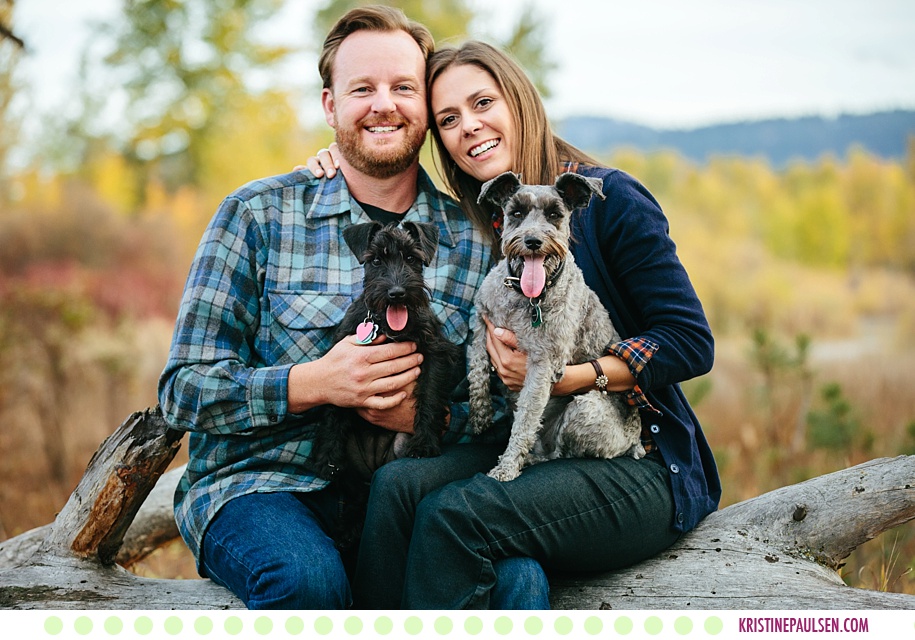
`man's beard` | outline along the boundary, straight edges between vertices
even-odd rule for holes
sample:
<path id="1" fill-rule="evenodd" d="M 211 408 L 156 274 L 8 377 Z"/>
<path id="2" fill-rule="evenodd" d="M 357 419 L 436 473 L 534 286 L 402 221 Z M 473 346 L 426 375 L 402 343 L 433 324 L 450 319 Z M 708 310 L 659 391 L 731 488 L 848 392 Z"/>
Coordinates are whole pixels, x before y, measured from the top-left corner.
<path id="1" fill-rule="evenodd" d="M 362 173 L 375 178 L 390 178 L 407 170 L 417 159 L 426 134 L 426 128 L 418 128 L 402 119 L 393 123 L 388 118 L 383 124 L 402 124 L 406 130 L 407 135 L 401 142 L 378 146 L 372 145 L 370 149 L 363 141 L 361 136 L 365 127 L 382 124 L 365 120 L 349 127 L 337 126 L 335 138 L 342 155 L 349 165 Z"/>

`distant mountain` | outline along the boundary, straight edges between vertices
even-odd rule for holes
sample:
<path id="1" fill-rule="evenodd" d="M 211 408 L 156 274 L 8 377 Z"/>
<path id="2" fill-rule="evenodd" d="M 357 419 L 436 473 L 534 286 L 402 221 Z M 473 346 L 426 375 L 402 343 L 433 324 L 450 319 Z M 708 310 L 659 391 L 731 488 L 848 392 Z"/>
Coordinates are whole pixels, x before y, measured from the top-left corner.
<path id="1" fill-rule="evenodd" d="M 841 115 L 835 118 L 819 117 L 804 117 L 792 119 L 773 119 L 714 125 L 687 130 L 673 129 L 656 129 L 603 117 L 569 117 L 557 126 L 559 135 L 579 148 L 596 153 L 605 153 L 616 148 L 626 146 L 646 151 L 673 149 L 688 158 L 702 163 L 714 155 L 734 155 L 764 157 L 774 166 L 780 167 L 795 159 L 813 161 L 827 153 L 840 158 L 845 156 L 850 146 L 857 145 L 880 157 L 897 160 L 905 157 L 909 137 L 915 137 L 915 110 L 897 110 L 864 115 Z"/>

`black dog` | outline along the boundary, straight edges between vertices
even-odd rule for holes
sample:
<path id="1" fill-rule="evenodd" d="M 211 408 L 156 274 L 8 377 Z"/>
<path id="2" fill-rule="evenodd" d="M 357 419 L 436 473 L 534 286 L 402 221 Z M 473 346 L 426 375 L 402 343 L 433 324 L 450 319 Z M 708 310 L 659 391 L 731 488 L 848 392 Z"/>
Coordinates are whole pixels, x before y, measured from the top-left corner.
<path id="1" fill-rule="evenodd" d="M 367 344 L 382 333 L 391 341 L 414 341 L 423 360 L 414 393 L 416 408 L 413 435 L 398 434 L 367 423 L 353 410 L 329 406 L 317 427 L 315 451 L 312 461 L 319 476 L 339 482 L 346 507 L 336 542 L 342 548 L 352 547 L 359 538 L 371 475 L 378 466 L 398 457 L 432 457 L 440 454 L 440 437 L 445 430 L 450 396 L 463 374 L 463 350 L 443 336 L 443 325 L 434 314 L 429 303 L 429 293 L 423 278 L 423 267 L 429 265 L 436 250 L 439 234 L 436 224 L 406 222 L 400 228 L 393 224 L 383 227 L 378 222 L 348 226 L 343 233 L 345 241 L 364 266 L 364 292 L 351 304 L 334 336 L 335 343 L 355 334 L 360 343 Z"/>

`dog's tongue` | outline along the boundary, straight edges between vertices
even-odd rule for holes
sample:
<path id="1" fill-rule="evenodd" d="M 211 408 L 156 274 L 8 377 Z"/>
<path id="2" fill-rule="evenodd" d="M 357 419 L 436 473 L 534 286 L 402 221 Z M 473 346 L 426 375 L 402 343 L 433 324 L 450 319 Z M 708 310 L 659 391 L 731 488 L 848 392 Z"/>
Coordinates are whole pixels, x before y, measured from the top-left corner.
<path id="1" fill-rule="evenodd" d="M 408 311 L 406 306 L 402 305 L 391 305 L 387 307 L 386 316 L 387 323 L 390 328 L 395 331 L 399 331 L 403 330 L 407 323 L 408 319 Z"/>
<path id="2" fill-rule="evenodd" d="M 520 280 L 520 284 L 523 294 L 529 298 L 536 298 L 541 294 L 545 285 L 546 276 L 543 264 L 544 260 L 544 256 L 528 256 L 524 258 L 524 265 Z"/>

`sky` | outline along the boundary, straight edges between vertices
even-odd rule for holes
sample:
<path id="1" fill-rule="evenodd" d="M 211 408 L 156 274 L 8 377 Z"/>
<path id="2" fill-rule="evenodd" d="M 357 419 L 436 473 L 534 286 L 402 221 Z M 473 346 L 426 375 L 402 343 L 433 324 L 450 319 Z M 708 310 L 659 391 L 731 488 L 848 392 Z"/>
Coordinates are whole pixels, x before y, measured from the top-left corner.
<path id="1" fill-rule="evenodd" d="M 690 128 L 707 124 L 777 117 L 873 112 L 898 108 L 915 109 L 915 0 L 589 0 L 471 0 L 487 16 L 484 22 L 493 31 L 515 19 L 531 2 L 546 22 L 550 54 L 559 66 L 551 77 L 553 96 L 546 103 L 553 121 L 574 115 L 600 115 L 661 128 Z M 115 16 L 121 0 L 16 0 L 16 30 L 32 49 L 23 66 L 33 86 L 30 114 L 63 108 L 74 85 L 79 54 L 87 39 L 87 21 Z M 312 45 L 310 19 L 321 0 L 288 0 L 289 8 L 272 29 L 271 36 L 293 45 Z M 295 69 L 290 78 L 316 77 L 315 53 L 306 53 L 291 61 Z M 303 97 L 303 120 L 320 119 L 318 92 Z"/>

